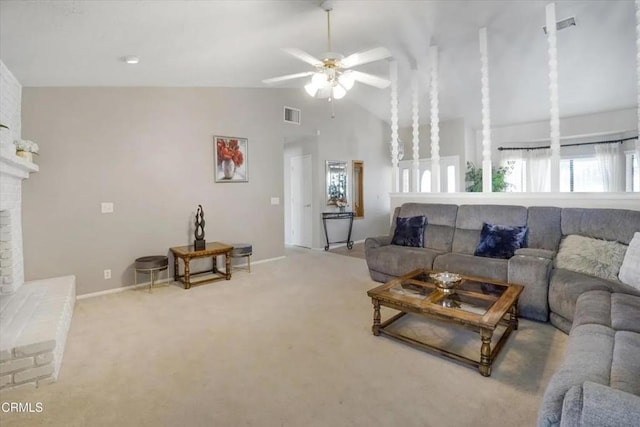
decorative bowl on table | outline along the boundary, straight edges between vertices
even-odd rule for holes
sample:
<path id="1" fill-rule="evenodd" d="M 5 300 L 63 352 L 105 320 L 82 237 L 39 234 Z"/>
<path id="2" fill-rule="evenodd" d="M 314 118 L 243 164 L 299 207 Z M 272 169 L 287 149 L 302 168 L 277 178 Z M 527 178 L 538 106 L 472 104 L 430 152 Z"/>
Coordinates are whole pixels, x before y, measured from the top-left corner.
<path id="1" fill-rule="evenodd" d="M 433 273 L 429 276 L 435 281 L 436 286 L 446 295 L 449 295 L 455 293 L 455 288 L 460 282 L 462 278 L 459 274 L 447 272 L 443 272 L 437 273 Z"/>

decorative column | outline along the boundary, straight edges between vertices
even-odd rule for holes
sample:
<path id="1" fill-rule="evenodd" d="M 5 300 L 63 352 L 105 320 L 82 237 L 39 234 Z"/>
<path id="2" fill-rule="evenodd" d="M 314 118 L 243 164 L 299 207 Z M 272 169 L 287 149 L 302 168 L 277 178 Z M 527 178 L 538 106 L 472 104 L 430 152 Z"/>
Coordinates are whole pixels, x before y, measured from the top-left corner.
<path id="1" fill-rule="evenodd" d="M 439 115 L 438 92 L 438 47 L 433 45 L 430 49 L 431 75 L 430 89 L 431 111 L 431 171 L 432 192 L 441 192 L 440 167 L 439 140 Z"/>
<path id="2" fill-rule="evenodd" d="M 482 178 L 483 186 L 483 192 L 492 192 L 492 172 L 491 149 L 490 109 L 489 78 L 488 55 L 487 30 L 486 27 L 479 30 L 479 41 L 481 65 L 481 90 L 482 112 L 482 135 L 483 159 L 482 166 L 483 174 Z"/>
<path id="3" fill-rule="evenodd" d="M 560 186 L 560 132 L 559 109 L 558 80 L 557 43 L 557 33 L 555 3 L 551 3 L 546 6 L 546 23 L 548 43 L 549 71 L 550 113 L 550 148 L 551 152 L 550 171 L 550 186 L 551 192 L 559 192 Z"/>
<path id="4" fill-rule="evenodd" d="M 412 108 L 413 146 L 413 165 L 412 188 L 414 192 L 420 192 L 420 174 L 419 151 L 419 82 L 417 70 L 414 69 L 412 79 Z"/>
<path id="5" fill-rule="evenodd" d="M 398 69 L 397 62 L 393 59 L 390 63 L 391 97 L 391 140 L 392 174 L 392 192 L 399 192 L 399 182 L 398 147 Z"/>

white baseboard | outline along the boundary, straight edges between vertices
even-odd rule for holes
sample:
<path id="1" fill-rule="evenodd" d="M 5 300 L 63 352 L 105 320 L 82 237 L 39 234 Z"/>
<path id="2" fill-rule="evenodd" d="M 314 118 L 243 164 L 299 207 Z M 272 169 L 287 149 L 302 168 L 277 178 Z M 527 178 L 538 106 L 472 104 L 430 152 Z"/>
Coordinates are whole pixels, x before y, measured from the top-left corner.
<path id="1" fill-rule="evenodd" d="M 150 282 L 139 283 L 139 284 L 124 286 L 116 288 L 86 294 L 78 295 L 75 300 L 79 300 L 86 299 L 106 295 L 123 292 L 129 290 L 133 290 L 150 286 Z M 161 279 L 154 281 L 154 284 L 159 284 L 173 282 L 173 277 Z"/>
<path id="2" fill-rule="evenodd" d="M 125 286 L 86 294 L 78 295 L 75 300 L 80 300 L 127 291 L 147 287 L 150 285 L 150 281 L 138 284 Z M 281 256 L 277 257 L 271 258 L 252 262 L 252 265 L 260 264 L 279 260 L 286 259 L 286 256 Z M 174 282 L 173 277 L 167 277 L 169 278 L 159 279 L 154 281 L 154 284 L 161 284 L 165 283 Z M 249 264 L 247 263 L 242 264 L 234 265 L 234 267 L 241 267 L 246 266 Z"/>

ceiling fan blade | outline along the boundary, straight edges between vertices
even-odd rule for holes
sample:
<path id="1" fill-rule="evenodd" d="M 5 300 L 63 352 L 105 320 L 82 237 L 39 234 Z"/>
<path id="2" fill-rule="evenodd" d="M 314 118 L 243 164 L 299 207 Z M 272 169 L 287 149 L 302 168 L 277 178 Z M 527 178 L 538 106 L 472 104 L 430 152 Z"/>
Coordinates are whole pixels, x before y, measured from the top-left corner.
<path id="1" fill-rule="evenodd" d="M 307 63 L 315 67 L 322 66 L 322 61 L 309 54 L 308 53 L 296 48 L 282 48 L 281 50 Z"/>
<path id="2" fill-rule="evenodd" d="M 340 61 L 341 68 L 350 68 L 367 63 L 368 63 L 391 57 L 391 52 L 387 49 L 383 47 L 379 47 L 365 51 L 358 52 L 348 56 Z"/>
<path id="3" fill-rule="evenodd" d="M 386 88 L 392 83 L 387 79 L 370 74 L 353 70 L 350 70 L 348 73 L 354 80 L 369 85 L 382 89 Z"/>
<path id="4" fill-rule="evenodd" d="M 312 71 L 307 71 L 309 72 L 304 72 L 286 75 L 281 76 L 267 79 L 263 80 L 262 82 L 266 84 L 273 84 L 289 80 L 305 77 L 306 77 L 311 75 L 315 73 Z"/>

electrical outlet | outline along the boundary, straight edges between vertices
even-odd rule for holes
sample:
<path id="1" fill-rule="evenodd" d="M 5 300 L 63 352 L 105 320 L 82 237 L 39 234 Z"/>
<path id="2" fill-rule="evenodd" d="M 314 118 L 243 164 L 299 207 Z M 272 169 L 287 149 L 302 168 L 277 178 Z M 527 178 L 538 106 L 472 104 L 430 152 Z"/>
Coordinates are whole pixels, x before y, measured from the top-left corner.
<path id="1" fill-rule="evenodd" d="M 104 272 L 104 278 L 105 280 L 110 279 L 111 279 L 111 269 L 105 269 Z"/>

